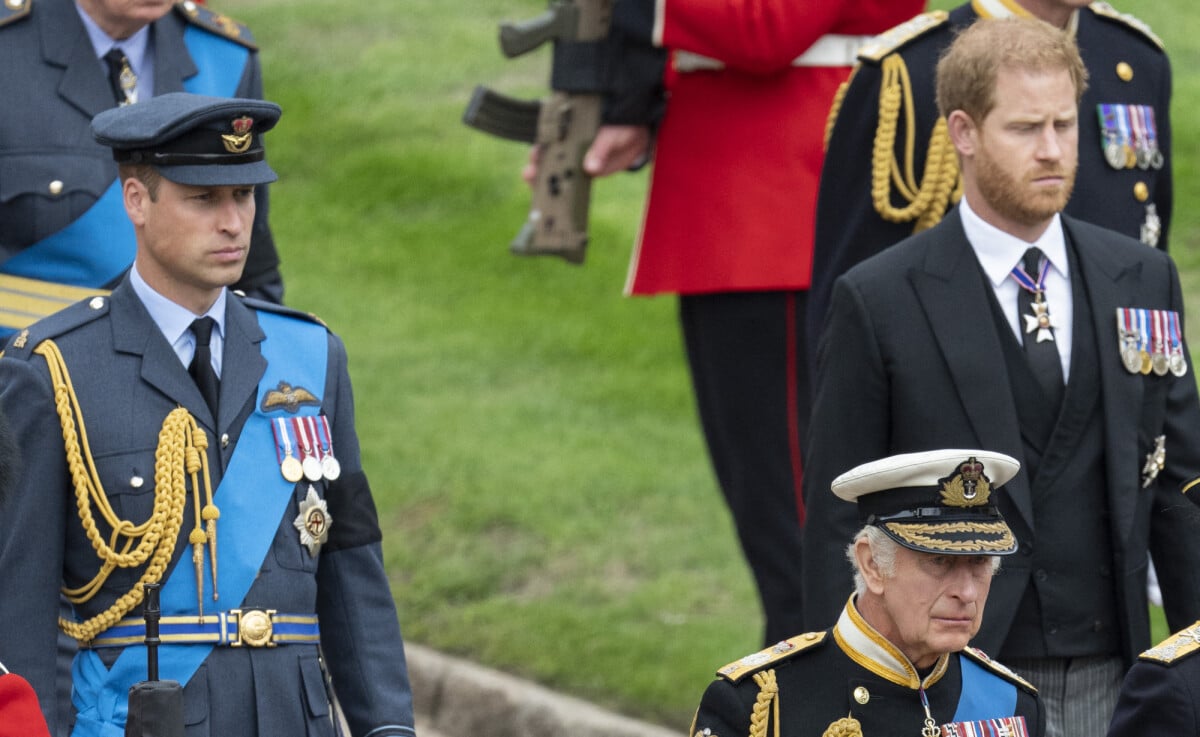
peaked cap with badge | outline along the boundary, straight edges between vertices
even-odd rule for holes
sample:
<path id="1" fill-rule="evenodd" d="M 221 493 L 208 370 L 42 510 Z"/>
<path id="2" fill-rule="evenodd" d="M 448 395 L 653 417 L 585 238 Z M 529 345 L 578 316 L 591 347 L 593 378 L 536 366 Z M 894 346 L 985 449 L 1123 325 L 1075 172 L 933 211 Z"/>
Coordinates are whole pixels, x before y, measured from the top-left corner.
<path id="1" fill-rule="evenodd" d="M 851 596 L 834 627 L 793 637 L 722 667 L 702 699 L 689 737 L 812 735 L 855 737 L 912 734 L 972 735 L 997 734 L 1019 737 L 1043 734 L 1045 713 L 1033 686 L 976 648 L 942 654 L 929 671 L 921 671 L 864 618 Z M 1015 539 L 996 506 L 998 489 L 1017 474 L 1021 465 L 1008 455 L 985 450 L 947 449 L 891 456 L 855 467 L 833 482 L 833 493 L 843 500 L 857 502 L 861 522 L 878 527 L 904 547 L 924 553 L 960 555 L 1007 555 L 1016 549 Z"/>
<path id="2" fill-rule="evenodd" d="M 836 478 L 832 484 L 832 492 L 843 500 L 857 502 L 860 522 L 878 527 L 899 544 L 918 552 L 971 555 L 1009 555 L 1017 550 L 1016 540 L 997 507 L 996 490 L 1019 472 L 1020 462 L 1007 455 L 984 450 L 945 449 L 897 455 L 860 465 Z"/>
<path id="3" fill-rule="evenodd" d="M 201 186 L 266 184 L 278 178 L 266 162 L 262 134 L 274 127 L 281 115 L 281 109 L 274 103 L 262 100 L 212 97 L 179 92 L 158 96 L 137 104 L 113 108 L 97 115 L 92 121 L 92 132 L 98 142 L 111 148 L 117 164 L 151 164 L 163 177 L 180 184 Z"/>

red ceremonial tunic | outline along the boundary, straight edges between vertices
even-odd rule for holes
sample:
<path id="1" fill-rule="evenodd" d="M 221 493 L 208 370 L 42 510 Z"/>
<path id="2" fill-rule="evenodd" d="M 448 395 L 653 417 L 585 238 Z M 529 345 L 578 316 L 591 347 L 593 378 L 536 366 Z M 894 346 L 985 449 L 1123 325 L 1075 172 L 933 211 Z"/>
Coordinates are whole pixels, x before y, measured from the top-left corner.
<path id="1" fill-rule="evenodd" d="M 657 0 L 654 41 L 674 53 L 665 78 L 670 99 L 658 134 L 645 215 L 625 287 L 630 294 L 697 294 L 734 291 L 800 290 L 809 288 L 816 195 L 822 165 L 825 122 L 838 86 L 848 77 L 854 54 L 844 50 L 849 37 L 878 34 L 922 11 L 925 0 Z M 809 51 L 818 56 L 799 65 L 793 61 Z M 701 55 L 699 62 L 680 51 Z"/>

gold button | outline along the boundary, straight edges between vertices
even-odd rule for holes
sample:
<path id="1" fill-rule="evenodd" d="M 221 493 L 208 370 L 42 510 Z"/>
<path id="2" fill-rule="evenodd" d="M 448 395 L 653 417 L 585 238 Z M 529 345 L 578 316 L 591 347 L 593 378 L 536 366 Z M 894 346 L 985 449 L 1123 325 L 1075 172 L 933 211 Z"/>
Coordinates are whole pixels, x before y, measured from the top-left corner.
<path id="1" fill-rule="evenodd" d="M 221 435 L 220 443 L 222 448 L 227 448 L 230 442 L 229 435 L 226 433 Z"/>
<path id="2" fill-rule="evenodd" d="M 867 688 L 860 686 L 855 689 L 853 694 L 855 701 L 861 705 L 864 705 L 868 703 L 870 699 L 870 695 Z"/>
<path id="3" fill-rule="evenodd" d="M 1134 197 L 1140 202 L 1146 202 L 1149 197 L 1149 190 L 1147 185 L 1144 182 L 1140 181 L 1135 184 L 1133 191 Z"/>
<path id="4" fill-rule="evenodd" d="M 131 478 L 130 482 L 130 486 L 135 489 L 138 489 L 142 487 L 144 483 L 143 477 L 136 475 Z"/>
<path id="5" fill-rule="evenodd" d="M 1132 80 L 1134 75 L 1134 72 L 1131 66 L 1125 62 L 1119 62 L 1116 67 L 1116 73 L 1121 80 L 1128 82 Z"/>
<path id="6" fill-rule="evenodd" d="M 48 187 L 49 193 L 53 195 L 59 195 L 63 190 L 64 186 L 62 180 L 53 180 Z"/>
<path id="7" fill-rule="evenodd" d="M 6 0 L 6 4 L 10 9 L 14 10 L 18 10 L 23 8 L 25 4 L 25 0 Z"/>
<path id="8" fill-rule="evenodd" d="M 804 638 L 809 641 L 816 640 L 820 636 L 819 633 L 813 632 L 809 632 L 804 635 Z"/>

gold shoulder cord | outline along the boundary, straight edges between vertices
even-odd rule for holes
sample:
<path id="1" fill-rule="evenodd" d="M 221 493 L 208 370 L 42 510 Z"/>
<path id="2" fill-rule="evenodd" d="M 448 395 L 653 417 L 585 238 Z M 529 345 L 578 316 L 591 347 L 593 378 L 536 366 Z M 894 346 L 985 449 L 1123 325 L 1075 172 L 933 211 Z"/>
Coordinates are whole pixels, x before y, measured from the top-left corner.
<path id="1" fill-rule="evenodd" d="M 823 147 L 827 152 L 829 143 L 838 115 L 840 111 L 846 94 L 854 75 L 858 67 L 855 67 L 848 79 L 840 84 L 836 91 L 832 101 L 831 108 L 826 120 L 823 142 Z"/>
<path id="2" fill-rule="evenodd" d="M 768 722 L 774 721 L 774 737 L 780 737 L 778 688 L 774 669 L 754 674 L 753 678 L 760 688 L 751 716 L 749 737 L 766 737 L 768 728 Z"/>
<path id="3" fill-rule="evenodd" d="M 143 600 L 143 583 L 160 582 L 176 548 L 187 496 L 185 472 L 191 479 L 197 522 L 189 537 L 196 567 L 198 596 L 203 601 L 203 546 L 207 542 L 212 556 L 214 593 L 216 599 L 216 520 L 220 513 L 212 502 L 211 482 L 206 454 L 207 438 L 186 409 L 179 407 L 168 414 L 163 423 L 155 456 L 155 493 L 153 511 L 145 522 L 138 524 L 117 518 L 100 481 L 91 453 L 80 407 L 63 357 L 54 342 L 47 339 L 33 350 L 46 359 L 54 391 L 56 409 L 60 419 L 68 468 L 72 479 L 78 514 L 87 537 L 103 564 L 93 580 L 78 589 L 62 589 L 71 603 L 83 603 L 93 599 L 114 569 L 136 567 L 149 562 L 138 583 L 102 613 L 80 623 L 59 618 L 59 627 L 70 636 L 85 644 L 121 619 Z M 102 539 L 93 514 L 93 504 L 113 531 L 108 541 Z M 197 475 L 202 471 L 208 504 L 201 508 Z M 207 533 L 200 529 L 200 518 L 208 523 Z"/>
<path id="4" fill-rule="evenodd" d="M 914 171 L 915 125 L 911 81 L 903 58 L 896 53 L 883 58 L 878 123 L 872 157 L 872 196 L 876 211 L 887 221 L 899 223 L 915 221 L 914 233 L 932 226 L 941 220 L 950 202 L 961 198 L 961 187 L 955 151 L 948 135 L 945 119 L 939 117 L 930 139 L 922 182 L 917 185 Z M 905 113 L 905 160 L 902 168 L 895 155 L 896 128 L 902 106 Z M 900 209 L 892 205 L 890 188 L 893 184 L 901 197 L 910 204 Z"/>

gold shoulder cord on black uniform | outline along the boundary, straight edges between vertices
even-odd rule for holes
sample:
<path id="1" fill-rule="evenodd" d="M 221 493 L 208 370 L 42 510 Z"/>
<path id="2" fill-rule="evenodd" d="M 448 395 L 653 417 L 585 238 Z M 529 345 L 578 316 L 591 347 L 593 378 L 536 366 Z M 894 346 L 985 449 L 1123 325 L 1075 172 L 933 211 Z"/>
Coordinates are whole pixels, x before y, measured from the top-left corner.
<path id="1" fill-rule="evenodd" d="M 774 669 L 765 671 L 754 674 L 753 679 L 761 687 L 751 715 L 750 730 L 750 737 L 767 737 L 768 722 L 774 721 L 774 737 L 780 736 L 778 687 Z"/>
<path id="2" fill-rule="evenodd" d="M 926 229 L 942 220 L 950 201 L 957 202 L 961 195 L 961 186 L 955 150 L 949 138 L 945 118 L 939 117 L 931 136 L 925 162 L 925 170 L 920 185 L 916 183 L 913 158 L 916 136 L 911 81 L 903 58 L 898 54 L 891 54 L 883 58 L 879 106 L 879 120 L 873 147 L 871 192 L 875 209 L 885 220 L 898 223 L 915 221 L 914 233 Z M 905 114 L 904 166 L 895 157 L 896 130 L 901 108 Z M 910 204 L 900 208 L 895 207 L 891 200 L 891 187 L 893 183 L 899 195 Z"/>
<path id="3" fill-rule="evenodd" d="M 117 517 L 103 488 L 90 449 L 80 407 L 63 357 L 54 342 L 47 339 L 33 350 L 46 359 L 54 390 L 56 410 L 61 422 L 67 464 L 72 479 L 78 514 L 87 537 L 103 564 L 94 578 L 82 587 L 62 591 L 73 604 L 91 601 L 114 569 L 148 565 L 137 584 L 101 613 L 79 623 L 59 618 L 59 627 L 70 636 L 85 644 L 121 619 L 143 600 L 143 583 L 160 582 L 175 550 L 187 498 L 186 477 L 190 477 L 197 525 L 189 535 L 197 577 L 199 616 L 203 615 L 203 551 L 206 543 L 212 558 L 213 596 L 216 600 L 216 520 L 220 515 L 212 500 L 212 488 L 206 452 L 208 439 L 185 408 L 178 407 L 164 418 L 155 455 L 155 486 L 153 512 L 141 525 Z M 93 505 L 113 531 L 108 542 L 102 538 L 93 514 Z M 202 473 L 207 503 L 201 507 L 198 476 Z M 200 520 L 207 522 L 207 532 L 201 528 Z"/>

